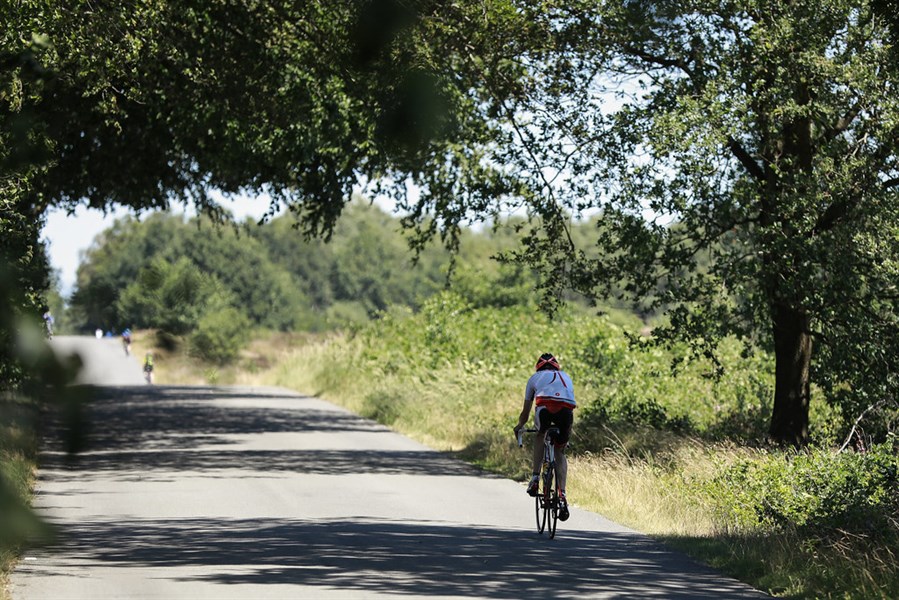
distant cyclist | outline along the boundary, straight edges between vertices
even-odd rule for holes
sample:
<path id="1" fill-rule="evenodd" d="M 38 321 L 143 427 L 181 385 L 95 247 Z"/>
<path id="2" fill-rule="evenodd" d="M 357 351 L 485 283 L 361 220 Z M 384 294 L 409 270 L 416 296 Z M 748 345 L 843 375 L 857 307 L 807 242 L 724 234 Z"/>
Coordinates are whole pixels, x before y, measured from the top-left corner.
<path id="1" fill-rule="evenodd" d="M 532 469 L 532 477 L 526 490 L 529 495 L 536 496 L 538 492 L 540 471 L 543 454 L 545 432 L 552 426 L 558 427 L 560 434 L 556 441 L 557 452 L 556 457 L 557 475 L 561 505 L 558 519 L 568 520 L 569 514 L 565 492 L 567 473 L 567 461 L 565 450 L 571 435 L 573 420 L 573 410 L 576 406 L 573 386 L 570 376 L 562 370 L 555 357 L 548 353 L 540 356 L 536 364 L 536 372 L 529 378 L 526 387 L 523 407 L 514 430 L 516 437 L 529 418 L 532 406 L 536 401 L 535 418 L 535 426 L 539 432 L 534 441 Z"/>
<path id="2" fill-rule="evenodd" d="M 144 363 L 143 369 L 145 376 L 146 381 L 148 384 L 152 384 L 153 362 L 153 356 L 152 352 L 147 352 Z"/>
<path id="3" fill-rule="evenodd" d="M 126 328 L 121 335 L 124 348 L 126 356 L 130 355 L 132 340 L 132 333 L 130 329 Z"/>
<path id="4" fill-rule="evenodd" d="M 52 339 L 53 335 L 53 331 L 54 319 L 50 310 L 48 309 L 43 313 L 43 317 L 45 324 L 49 339 Z"/>

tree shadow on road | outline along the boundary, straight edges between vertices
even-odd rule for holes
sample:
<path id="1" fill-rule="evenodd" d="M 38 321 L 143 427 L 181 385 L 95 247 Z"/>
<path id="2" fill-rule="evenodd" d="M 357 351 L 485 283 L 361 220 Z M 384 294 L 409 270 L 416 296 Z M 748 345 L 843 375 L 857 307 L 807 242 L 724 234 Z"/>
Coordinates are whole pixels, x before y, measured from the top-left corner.
<path id="1" fill-rule="evenodd" d="M 427 450 L 319 449 L 274 449 L 228 448 L 251 434 L 355 432 L 368 434 L 391 433 L 388 428 L 312 398 L 265 389 L 154 386 L 145 387 L 96 388 L 92 400 L 86 404 L 84 452 L 72 456 L 52 443 L 42 455 L 42 469 L 54 470 L 53 479 L 61 481 L 68 477 L 82 479 L 94 473 L 108 477 L 112 473 L 124 480 L 136 478 L 147 480 L 162 472 L 183 471 L 215 474 L 224 471 L 246 470 L 247 476 L 298 471 L 321 474 L 388 473 L 447 475 L 473 475 L 477 470 L 442 453 Z"/>
<path id="2" fill-rule="evenodd" d="M 455 461 L 440 453 L 432 451 L 382 450 L 242 450 L 232 451 L 210 448 L 194 450 L 157 450 L 145 452 L 118 451 L 114 453 L 84 454 L 73 459 L 59 455 L 46 457 L 42 468 L 53 471 L 54 481 L 65 481 L 66 477 L 83 480 L 91 477 L 91 473 L 100 474 L 108 481 L 111 472 L 121 471 L 120 480 L 138 479 L 145 481 L 153 480 L 153 475 L 181 471 L 220 477 L 223 471 L 247 471 L 247 477 L 269 477 L 278 473 L 298 472 L 326 475 L 369 474 L 450 475 L 469 476 L 481 473 L 469 465 Z M 229 472 L 228 478 L 240 478 L 240 474 Z"/>
<path id="3" fill-rule="evenodd" d="M 603 596 L 609 598 L 641 597 L 688 598 L 759 598 L 764 596 L 741 584 L 727 580 L 672 553 L 648 539 L 634 534 L 567 531 L 554 541 L 525 530 L 467 527 L 431 521 L 399 522 L 357 517 L 338 520 L 249 519 L 245 520 L 183 519 L 121 523 L 97 522 L 75 526 L 53 552 L 122 567 L 169 567 L 174 580 L 256 585 L 283 584 L 310 586 L 333 591 L 495 598 Z M 559 564 L 559 556 L 566 556 L 564 564 Z"/>
<path id="4" fill-rule="evenodd" d="M 172 443 L 188 448 L 215 441 L 222 443 L 225 435 L 279 432 L 320 431 L 347 431 L 388 432 L 387 428 L 337 408 L 325 409 L 320 401 L 313 398 L 287 393 L 281 395 L 247 389 L 159 386 L 93 388 L 84 386 L 92 399 L 84 403 L 88 430 L 87 450 L 96 449 L 109 450 L 121 448 L 153 448 Z M 51 426 L 60 426 L 60 422 L 51 422 Z"/>

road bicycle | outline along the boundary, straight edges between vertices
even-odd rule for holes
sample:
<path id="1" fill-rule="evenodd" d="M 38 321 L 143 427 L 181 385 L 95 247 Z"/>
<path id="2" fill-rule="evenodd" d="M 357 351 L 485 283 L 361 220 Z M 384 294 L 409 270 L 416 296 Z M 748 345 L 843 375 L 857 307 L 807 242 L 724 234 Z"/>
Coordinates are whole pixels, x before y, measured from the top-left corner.
<path id="1" fill-rule="evenodd" d="M 537 531 L 541 534 L 546 530 L 550 539 L 555 538 L 560 507 L 560 501 L 556 469 L 555 452 L 555 442 L 561 431 L 555 427 L 551 427 L 546 430 L 544 437 L 544 454 L 541 472 L 539 479 L 541 485 L 535 498 L 535 507 L 537 527 Z M 518 439 L 519 448 L 523 445 L 522 432 L 519 432 Z M 532 428 L 524 430 L 529 433 L 538 433 L 537 429 Z"/>

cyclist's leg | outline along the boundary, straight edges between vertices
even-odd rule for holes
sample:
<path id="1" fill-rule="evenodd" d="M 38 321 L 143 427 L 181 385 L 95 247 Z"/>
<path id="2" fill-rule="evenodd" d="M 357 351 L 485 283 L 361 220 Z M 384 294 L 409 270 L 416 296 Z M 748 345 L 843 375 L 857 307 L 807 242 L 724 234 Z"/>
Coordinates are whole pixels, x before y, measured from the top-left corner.
<path id="1" fill-rule="evenodd" d="M 559 520 L 566 521 L 570 515 L 567 503 L 566 487 L 567 477 L 567 461 L 566 448 L 571 434 L 573 419 L 573 411 L 570 409 L 561 409 L 553 416 L 555 422 L 560 429 L 560 433 L 556 447 L 556 470 L 557 486 L 559 491 L 560 503 L 558 516 Z"/>
<path id="2" fill-rule="evenodd" d="M 543 437 L 539 434 L 535 436 L 533 448 L 532 463 L 532 475 L 539 474 L 543 462 L 544 444 Z"/>
<path id="3" fill-rule="evenodd" d="M 539 474 L 543 460 L 544 450 L 544 438 L 545 432 L 549 425 L 543 422 L 546 420 L 542 418 L 545 414 L 546 409 L 538 406 L 535 412 L 535 428 L 539 431 L 534 437 L 532 468 L 532 474 Z"/>
<path id="4" fill-rule="evenodd" d="M 556 448 L 556 475 L 558 483 L 558 487 L 561 493 L 564 494 L 566 489 L 565 487 L 567 478 L 567 459 L 564 448 Z"/>
<path id="5" fill-rule="evenodd" d="M 543 460 L 544 448 L 544 440 L 543 435 L 545 426 L 541 422 L 541 407 L 537 407 L 535 414 L 535 427 L 538 431 L 534 438 L 533 444 L 532 465 L 532 475 L 528 484 L 527 493 L 532 496 L 536 496 L 539 488 L 539 476 Z"/>
<path id="6" fill-rule="evenodd" d="M 556 448 L 556 459 L 558 487 L 564 493 L 566 489 L 567 475 L 567 459 L 565 450 L 569 441 L 572 429 L 573 421 L 573 411 L 570 409 L 560 409 L 554 416 L 554 421 L 560 430 L 560 434 Z"/>

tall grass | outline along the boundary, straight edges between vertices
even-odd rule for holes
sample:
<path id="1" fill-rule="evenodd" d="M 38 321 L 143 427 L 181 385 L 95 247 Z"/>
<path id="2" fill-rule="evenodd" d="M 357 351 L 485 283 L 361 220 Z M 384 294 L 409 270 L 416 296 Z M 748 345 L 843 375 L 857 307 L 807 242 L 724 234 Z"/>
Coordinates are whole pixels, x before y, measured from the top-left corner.
<path id="1" fill-rule="evenodd" d="M 29 508 L 36 464 L 36 454 L 37 446 L 34 421 L 36 414 L 36 406 L 26 399 L 8 393 L 0 396 L 0 599 L 6 600 L 10 597 L 7 587 L 9 574 L 17 559 L 19 548 L 22 542 L 43 528 Z"/>

